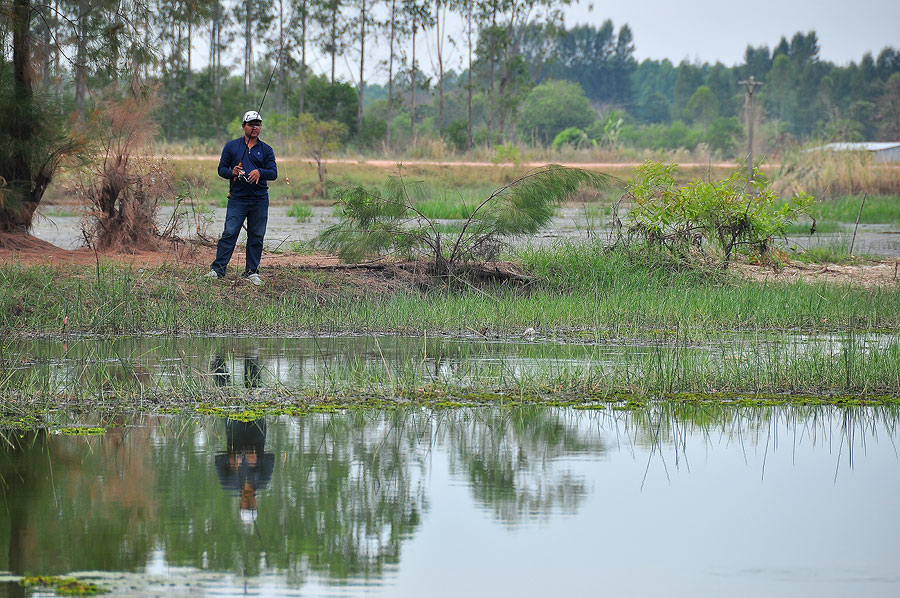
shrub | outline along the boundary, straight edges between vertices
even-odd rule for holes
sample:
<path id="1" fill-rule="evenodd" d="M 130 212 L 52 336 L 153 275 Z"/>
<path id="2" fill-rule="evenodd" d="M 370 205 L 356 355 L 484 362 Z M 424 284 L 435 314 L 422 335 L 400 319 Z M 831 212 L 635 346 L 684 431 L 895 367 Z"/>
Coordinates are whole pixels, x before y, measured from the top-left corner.
<path id="1" fill-rule="evenodd" d="M 577 148 L 596 146 L 596 142 L 590 138 L 586 132 L 581 129 L 574 127 L 569 127 L 557 134 L 552 143 L 552 149 L 558 150 L 565 145 Z"/>
<path id="2" fill-rule="evenodd" d="M 467 148 L 468 125 L 466 120 L 455 120 L 447 125 L 444 135 L 445 140 L 453 146 L 458 151 L 463 151 Z"/>
<path id="3" fill-rule="evenodd" d="M 785 228 L 803 214 L 807 215 L 814 198 L 804 193 L 794 196 L 791 201 L 776 206 L 778 198 L 765 179 L 755 178 L 749 182 L 738 172 L 721 181 L 697 181 L 688 185 L 678 186 L 675 181 L 676 165 L 648 162 L 635 169 L 634 178 L 628 185 L 628 193 L 634 203 L 628 215 L 628 237 L 635 236 L 646 242 L 664 247 L 667 251 L 680 257 L 687 257 L 693 249 L 703 250 L 704 245 L 722 253 L 724 267 L 728 265 L 735 249 L 744 248 L 764 256 L 771 250 L 773 237 L 785 235 Z"/>

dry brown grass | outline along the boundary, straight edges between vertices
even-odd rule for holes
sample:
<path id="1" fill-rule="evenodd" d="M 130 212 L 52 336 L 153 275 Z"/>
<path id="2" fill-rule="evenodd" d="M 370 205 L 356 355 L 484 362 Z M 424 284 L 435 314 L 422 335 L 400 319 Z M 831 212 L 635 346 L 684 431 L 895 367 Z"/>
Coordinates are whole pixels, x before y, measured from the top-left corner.
<path id="1" fill-rule="evenodd" d="M 807 192 L 819 197 L 827 197 L 868 194 L 895 195 L 900 194 L 900 165 L 877 163 L 869 152 L 834 152 L 829 150 L 813 151 L 800 149 L 786 154 L 779 172 L 775 175 L 774 186 L 783 195 L 790 195 L 800 192 Z"/>
<path id="2" fill-rule="evenodd" d="M 158 130 L 152 115 L 158 103 L 153 95 L 145 97 L 112 98 L 102 102 L 99 107 L 91 116 L 89 128 L 102 132 L 97 144 L 97 151 L 92 163 L 97 165 L 79 185 L 78 192 L 87 201 L 90 210 L 83 229 L 86 243 L 102 250 L 157 249 L 161 235 L 156 223 L 156 215 L 159 202 L 175 197 L 174 173 L 167 159 L 149 156 L 149 147 Z"/>

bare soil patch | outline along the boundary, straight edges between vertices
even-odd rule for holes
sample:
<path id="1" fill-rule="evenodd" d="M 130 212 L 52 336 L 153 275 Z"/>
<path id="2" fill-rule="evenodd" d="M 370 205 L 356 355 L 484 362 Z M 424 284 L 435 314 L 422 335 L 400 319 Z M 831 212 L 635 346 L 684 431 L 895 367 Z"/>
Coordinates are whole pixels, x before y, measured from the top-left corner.
<path id="1" fill-rule="evenodd" d="M 823 282 L 860 286 L 869 288 L 900 285 L 900 272 L 898 272 L 899 260 L 884 260 L 880 261 L 853 265 L 823 264 L 808 264 L 800 262 L 792 262 L 776 270 L 771 267 L 746 264 L 735 264 L 736 271 L 750 279 L 762 282 L 794 282 L 801 281 L 814 283 Z"/>

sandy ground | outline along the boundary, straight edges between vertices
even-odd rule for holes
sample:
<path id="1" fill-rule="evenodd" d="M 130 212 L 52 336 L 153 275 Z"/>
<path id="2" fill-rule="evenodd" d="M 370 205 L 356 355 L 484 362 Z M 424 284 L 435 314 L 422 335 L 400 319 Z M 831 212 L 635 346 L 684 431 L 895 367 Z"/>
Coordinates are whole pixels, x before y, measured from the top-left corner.
<path id="1" fill-rule="evenodd" d="M 164 243 L 159 250 L 96 254 L 89 248 L 63 249 L 30 235 L 14 234 L 0 236 L 0 264 L 45 265 L 94 265 L 96 261 L 141 267 L 155 267 L 166 264 L 197 268 L 205 272 L 215 255 L 215 246 L 190 242 Z M 825 281 L 835 283 L 874 287 L 894 286 L 900 284 L 900 259 L 891 259 L 864 263 L 859 265 L 807 264 L 793 262 L 775 271 L 772 267 L 747 264 L 734 264 L 735 270 L 743 276 L 758 281 L 781 281 L 792 282 L 800 280 L 811 282 Z M 275 253 L 264 252 L 261 268 L 293 268 L 300 267 L 329 269 L 340 264 L 336 257 L 324 254 Z M 229 266 L 232 272 L 240 270 L 244 263 L 243 249 L 238 246 Z"/>

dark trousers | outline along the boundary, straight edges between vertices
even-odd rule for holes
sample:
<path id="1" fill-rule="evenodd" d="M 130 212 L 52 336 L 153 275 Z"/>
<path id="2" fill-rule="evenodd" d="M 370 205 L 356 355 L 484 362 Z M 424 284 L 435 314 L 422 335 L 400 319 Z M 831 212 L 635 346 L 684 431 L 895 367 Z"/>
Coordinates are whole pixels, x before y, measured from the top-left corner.
<path id="1" fill-rule="evenodd" d="M 211 267 L 220 277 L 225 275 L 227 265 L 230 260 L 243 223 L 246 218 L 247 228 L 246 259 L 245 274 L 255 273 L 258 269 L 261 257 L 268 216 L 268 200 L 229 198 L 227 207 L 224 231 L 217 244 L 217 255 Z"/>

